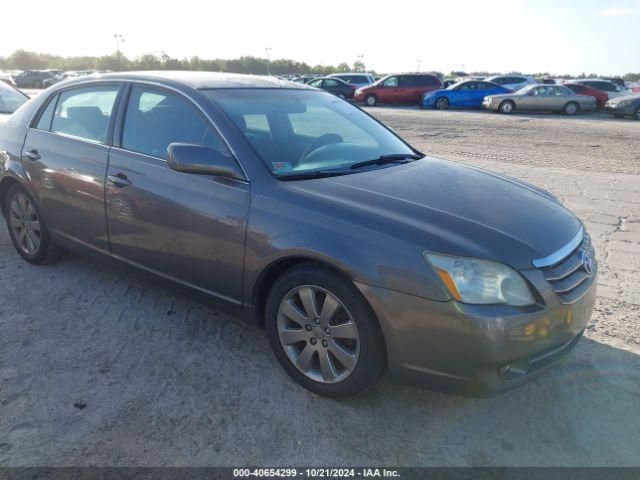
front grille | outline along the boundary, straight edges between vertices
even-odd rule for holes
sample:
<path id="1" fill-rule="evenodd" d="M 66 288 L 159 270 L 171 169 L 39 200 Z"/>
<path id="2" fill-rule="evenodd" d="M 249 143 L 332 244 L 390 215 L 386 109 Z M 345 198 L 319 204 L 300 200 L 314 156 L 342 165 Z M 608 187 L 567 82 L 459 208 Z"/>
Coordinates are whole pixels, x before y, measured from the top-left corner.
<path id="1" fill-rule="evenodd" d="M 542 267 L 541 270 L 562 304 L 570 304 L 575 302 L 580 299 L 589 288 L 594 279 L 597 267 L 595 260 L 595 253 L 591 244 L 591 240 L 589 235 L 585 233 L 582 242 L 568 255 L 552 265 Z M 590 257 L 593 261 L 589 262 Z"/>

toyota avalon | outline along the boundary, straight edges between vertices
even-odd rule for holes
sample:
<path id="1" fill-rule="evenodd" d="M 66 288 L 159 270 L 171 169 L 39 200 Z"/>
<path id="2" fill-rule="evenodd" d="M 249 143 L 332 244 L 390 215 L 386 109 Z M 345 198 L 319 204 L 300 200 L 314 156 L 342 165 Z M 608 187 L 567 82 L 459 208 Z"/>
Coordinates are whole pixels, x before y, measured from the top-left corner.
<path id="1" fill-rule="evenodd" d="M 580 340 L 594 305 L 597 269 L 590 238 L 581 222 L 554 195 L 531 185 L 480 169 L 426 156 L 356 106 L 318 89 L 272 78 L 195 72 L 103 74 L 60 82 L 20 108 L 0 132 L 0 203 L 15 250 L 28 262 L 39 265 L 56 260 L 62 248 L 104 257 L 195 293 L 234 314 L 264 327 L 275 355 L 286 372 L 300 385 L 323 396 L 342 397 L 362 392 L 386 372 L 397 381 L 468 394 L 492 394 L 515 386 L 558 364 Z"/>

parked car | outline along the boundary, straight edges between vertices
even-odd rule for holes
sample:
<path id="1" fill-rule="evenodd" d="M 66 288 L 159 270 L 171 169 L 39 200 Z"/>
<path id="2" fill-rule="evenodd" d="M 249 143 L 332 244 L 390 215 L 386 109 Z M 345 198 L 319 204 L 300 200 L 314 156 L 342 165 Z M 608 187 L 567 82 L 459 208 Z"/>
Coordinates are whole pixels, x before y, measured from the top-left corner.
<path id="1" fill-rule="evenodd" d="M 617 77 L 610 77 L 608 78 L 603 79 L 607 81 L 608 81 L 621 88 L 624 90 L 627 88 L 626 85 L 625 81 L 621 78 Z"/>
<path id="2" fill-rule="evenodd" d="M 445 89 L 434 90 L 423 95 L 421 106 L 425 108 L 435 108 L 440 110 L 444 110 L 450 107 L 473 108 L 481 108 L 484 97 L 488 95 L 507 93 L 511 92 L 510 90 L 494 83 L 483 81 L 472 81 L 459 82 Z"/>
<path id="3" fill-rule="evenodd" d="M 596 104 L 597 108 L 603 108 L 609 97 L 608 96 L 607 92 L 600 90 L 595 89 L 583 84 L 577 83 L 565 83 L 564 86 L 568 88 L 577 94 L 582 95 L 590 96 L 596 99 Z"/>
<path id="4" fill-rule="evenodd" d="M 359 393 L 374 383 L 386 368 L 392 379 L 464 393 L 489 394 L 511 388 L 558 364 L 580 340 L 595 302 L 597 267 L 589 237 L 582 223 L 550 193 L 526 183 L 473 167 L 427 157 L 359 108 L 324 91 L 271 78 L 203 72 L 138 72 L 79 78 L 52 87 L 20 108 L 0 131 L 0 203 L 14 247 L 27 262 L 38 264 L 55 260 L 61 246 L 110 259 L 208 298 L 224 310 L 265 327 L 273 352 L 287 373 L 302 386 L 323 396 L 342 397 Z M 47 292 L 33 292 L 46 302 Z"/>
<path id="5" fill-rule="evenodd" d="M 618 118 L 629 116 L 636 120 L 640 120 L 640 94 L 633 94 L 627 96 L 617 97 L 606 102 L 605 107 L 605 111 L 613 115 Z"/>
<path id="6" fill-rule="evenodd" d="M 622 87 L 620 87 L 608 81 L 600 79 L 576 79 L 578 80 L 573 80 L 569 83 L 584 85 L 601 91 L 606 92 L 609 98 L 613 98 L 628 95 L 628 91 L 627 91 Z"/>
<path id="7" fill-rule="evenodd" d="M 0 82 L 0 117 L 3 117 L 12 113 L 29 100 L 29 97 L 17 89 L 5 83 Z"/>
<path id="8" fill-rule="evenodd" d="M 445 88 L 447 88 L 452 85 L 456 83 L 457 83 L 455 79 L 445 79 L 443 80 L 442 80 L 444 89 Z"/>
<path id="9" fill-rule="evenodd" d="M 316 75 L 303 75 L 305 76 L 301 76 L 294 79 L 292 81 L 296 83 L 300 83 L 305 84 L 314 79 L 319 77 Z"/>
<path id="10" fill-rule="evenodd" d="M 17 87 L 22 88 L 43 88 L 45 80 L 51 79 L 56 74 L 51 71 L 29 70 L 25 70 L 19 74 L 14 77 L 15 82 Z"/>
<path id="11" fill-rule="evenodd" d="M 348 84 L 356 87 L 356 89 L 367 86 L 375 82 L 374 78 L 371 74 L 355 73 L 337 73 L 328 75 L 328 77 L 337 78 L 343 81 Z"/>
<path id="12" fill-rule="evenodd" d="M 534 78 L 526 76 L 518 75 L 496 75 L 485 78 L 485 81 L 495 83 L 508 89 L 514 92 L 528 85 L 534 85 L 538 83 Z"/>
<path id="13" fill-rule="evenodd" d="M 315 79 L 307 83 L 308 85 L 325 90 L 341 98 L 348 99 L 354 98 L 355 86 L 347 84 L 347 83 L 337 78 L 324 77 L 326 78 L 321 78 Z"/>
<path id="14" fill-rule="evenodd" d="M 530 85 L 511 94 L 493 95 L 485 97 L 483 104 L 483 108 L 492 110 L 507 114 L 517 111 L 548 111 L 561 112 L 567 115 L 573 115 L 581 111 L 590 111 L 596 108 L 596 98 L 576 94 L 567 87 L 560 85 Z"/>
<path id="15" fill-rule="evenodd" d="M 362 102 L 368 106 L 373 106 L 379 103 L 419 103 L 424 93 L 437 89 L 443 88 L 443 84 L 438 76 L 426 74 L 400 74 L 396 75 L 388 75 L 368 87 L 364 87 L 355 91 L 355 101 Z"/>

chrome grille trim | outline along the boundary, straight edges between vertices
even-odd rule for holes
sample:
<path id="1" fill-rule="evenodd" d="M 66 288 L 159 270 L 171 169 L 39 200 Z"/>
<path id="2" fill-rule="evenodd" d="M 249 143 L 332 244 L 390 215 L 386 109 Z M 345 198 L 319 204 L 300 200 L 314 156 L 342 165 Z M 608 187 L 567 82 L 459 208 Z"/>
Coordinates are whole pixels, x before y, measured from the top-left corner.
<path id="1" fill-rule="evenodd" d="M 582 237 L 581 242 L 576 245 L 574 240 L 567 245 L 573 247 L 565 256 L 560 258 L 554 257 L 552 263 L 540 268 L 551 289 L 557 296 L 560 303 L 565 304 L 572 304 L 581 298 L 589 289 L 596 275 L 597 267 L 595 260 L 595 253 L 591 244 L 591 237 L 581 229 L 579 233 Z M 565 246 L 562 251 L 568 250 Z M 592 260 L 586 261 L 586 257 Z"/>
<path id="2" fill-rule="evenodd" d="M 558 263 L 575 250 L 582 242 L 584 235 L 584 230 L 582 225 L 574 238 L 562 248 L 546 257 L 532 260 L 533 265 L 538 268 L 548 267 Z"/>

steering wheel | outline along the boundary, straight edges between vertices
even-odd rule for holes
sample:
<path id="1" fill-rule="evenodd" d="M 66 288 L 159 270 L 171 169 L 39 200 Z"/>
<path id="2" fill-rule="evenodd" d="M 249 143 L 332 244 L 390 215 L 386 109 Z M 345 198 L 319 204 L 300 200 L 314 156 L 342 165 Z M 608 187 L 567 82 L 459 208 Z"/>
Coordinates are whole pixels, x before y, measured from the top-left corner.
<path id="1" fill-rule="evenodd" d="M 295 164 L 296 165 L 303 163 L 306 158 L 313 152 L 326 145 L 330 144 L 339 143 L 343 143 L 343 139 L 340 135 L 333 133 L 329 134 L 325 134 L 317 138 L 312 144 L 307 147 L 301 156 Z"/>

